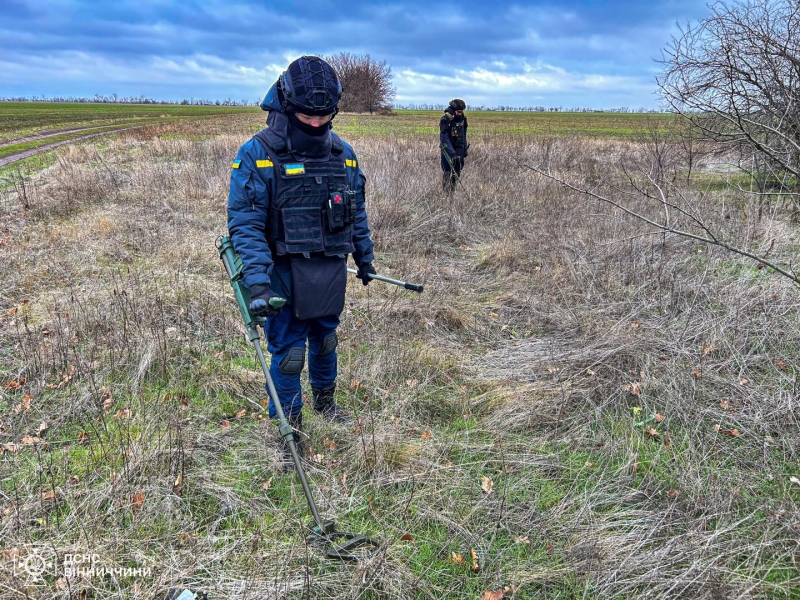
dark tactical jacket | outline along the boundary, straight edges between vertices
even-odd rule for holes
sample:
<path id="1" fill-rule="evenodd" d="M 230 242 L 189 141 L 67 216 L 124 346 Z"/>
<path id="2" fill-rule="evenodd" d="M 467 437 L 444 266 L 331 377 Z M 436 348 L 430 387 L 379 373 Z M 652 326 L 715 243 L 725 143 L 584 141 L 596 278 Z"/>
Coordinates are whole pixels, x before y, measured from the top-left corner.
<path id="1" fill-rule="evenodd" d="M 464 157 L 468 146 L 467 141 L 467 132 L 468 124 L 466 115 L 456 116 L 452 108 L 448 107 L 440 120 L 440 142 L 444 145 L 447 152 L 451 157 L 456 156 Z"/>

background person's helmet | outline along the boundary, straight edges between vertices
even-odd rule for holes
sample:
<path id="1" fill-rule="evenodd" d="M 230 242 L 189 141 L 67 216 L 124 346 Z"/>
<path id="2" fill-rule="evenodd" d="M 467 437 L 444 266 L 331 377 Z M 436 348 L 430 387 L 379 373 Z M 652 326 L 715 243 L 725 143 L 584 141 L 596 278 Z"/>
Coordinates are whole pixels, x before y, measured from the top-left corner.
<path id="1" fill-rule="evenodd" d="M 457 98 L 455 98 L 450 101 L 448 106 L 452 109 L 455 110 L 465 110 L 466 104 L 464 100 Z"/>
<path id="2" fill-rule="evenodd" d="M 278 81 L 284 100 L 284 107 L 285 111 L 312 115 L 327 115 L 335 112 L 342 93 L 341 83 L 334 69 L 324 60 L 315 56 L 302 56 L 291 63 L 281 75 Z"/>

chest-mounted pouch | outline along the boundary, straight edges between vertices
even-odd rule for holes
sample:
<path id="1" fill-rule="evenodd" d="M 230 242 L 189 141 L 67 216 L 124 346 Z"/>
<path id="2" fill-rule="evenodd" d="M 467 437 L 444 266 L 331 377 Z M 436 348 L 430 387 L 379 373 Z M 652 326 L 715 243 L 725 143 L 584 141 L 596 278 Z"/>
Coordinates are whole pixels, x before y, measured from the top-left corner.
<path id="1" fill-rule="evenodd" d="M 329 194 L 326 211 L 327 215 L 328 227 L 331 232 L 337 232 L 342 230 L 355 221 L 355 216 L 352 209 L 353 202 L 352 201 L 353 192 L 348 189 L 343 191 L 336 191 Z"/>

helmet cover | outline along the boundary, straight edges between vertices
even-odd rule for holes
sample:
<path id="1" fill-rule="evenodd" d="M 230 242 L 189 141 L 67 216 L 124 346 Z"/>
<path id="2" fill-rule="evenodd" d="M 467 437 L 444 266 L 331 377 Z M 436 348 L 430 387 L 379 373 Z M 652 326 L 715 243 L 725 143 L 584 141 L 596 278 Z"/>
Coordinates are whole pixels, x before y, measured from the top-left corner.
<path id="1" fill-rule="evenodd" d="M 448 106 L 452 109 L 455 110 L 465 110 L 466 104 L 464 100 L 457 98 L 455 98 L 450 101 Z"/>
<path id="2" fill-rule="evenodd" d="M 279 84 L 285 100 L 285 111 L 311 115 L 327 115 L 335 112 L 342 93 L 341 83 L 334 69 L 324 60 L 315 56 L 302 56 L 291 63 L 279 78 Z"/>

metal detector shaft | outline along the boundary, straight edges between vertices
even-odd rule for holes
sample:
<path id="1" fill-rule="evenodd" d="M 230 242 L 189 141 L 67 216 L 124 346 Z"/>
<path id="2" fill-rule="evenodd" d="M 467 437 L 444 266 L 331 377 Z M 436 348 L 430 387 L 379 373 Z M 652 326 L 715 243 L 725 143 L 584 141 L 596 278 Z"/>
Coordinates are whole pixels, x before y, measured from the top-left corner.
<path id="1" fill-rule="evenodd" d="M 455 168 L 452 159 L 449 154 L 446 150 L 446 147 L 444 143 L 440 143 L 440 149 L 444 157 L 449 165 L 451 169 L 451 171 L 455 171 Z"/>
<path id="2" fill-rule="evenodd" d="M 257 326 L 265 324 L 266 318 L 252 315 L 249 309 L 250 298 L 249 291 L 242 283 L 242 266 L 241 259 L 235 251 L 229 237 L 225 236 L 217 239 L 217 248 L 231 283 L 240 313 L 247 327 L 248 338 L 253 344 L 265 377 L 268 391 L 278 416 L 279 432 L 288 445 L 293 462 L 316 525 L 321 528 L 325 525 L 321 520 L 297 452 L 296 443 L 294 439 L 294 430 L 285 415 L 267 365 L 261 345 L 261 337 Z M 270 304 L 275 308 L 280 308 L 287 300 L 280 298 L 270 298 Z"/>
<path id="3" fill-rule="evenodd" d="M 403 281 L 394 279 L 376 274 L 368 274 L 369 278 L 392 284 L 410 290 L 420 293 L 422 293 L 424 288 L 423 285 Z M 352 274 L 358 274 L 357 270 L 348 267 L 347 271 Z"/>
<path id="4" fill-rule="evenodd" d="M 267 384 L 268 390 L 277 414 L 279 423 L 279 432 L 286 441 L 290 451 L 294 465 L 316 525 L 320 528 L 326 527 L 321 519 L 315 503 L 303 468 L 297 450 L 292 427 L 285 415 L 266 362 L 261 345 L 260 335 L 257 329 L 257 325 L 251 325 L 250 328 L 256 336 L 256 340 L 251 333 L 249 337 L 253 342 Z"/>
<path id="5" fill-rule="evenodd" d="M 258 327 L 265 325 L 266 317 L 252 315 L 249 308 L 250 300 L 249 289 L 242 284 L 243 265 L 228 236 L 220 236 L 216 241 L 216 246 L 230 280 L 240 313 L 247 327 L 247 335 L 254 347 L 265 378 L 268 392 L 277 413 L 280 434 L 288 445 L 294 466 L 316 526 L 312 530 L 313 538 L 326 543 L 331 547 L 325 553 L 326 557 L 344 560 L 357 560 L 373 554 L 380 546 L 379 541 L 360 535 L 336 531 L 334 521 L 323 522 L 312 494 L 297 449 L 293 428 L 286 417 L 268 367 L 261 344 L 261 337 Z M 286 299 L 273 297 L 269 301 L 270 306 L 278 310 L 286 303 Z M 372 550 L 367 552 L 356 552 L 360 549 Z M 402 283 L 386 279 L 393 283 Z M 337 540 L 344 541 L 337 544 Z"/>

